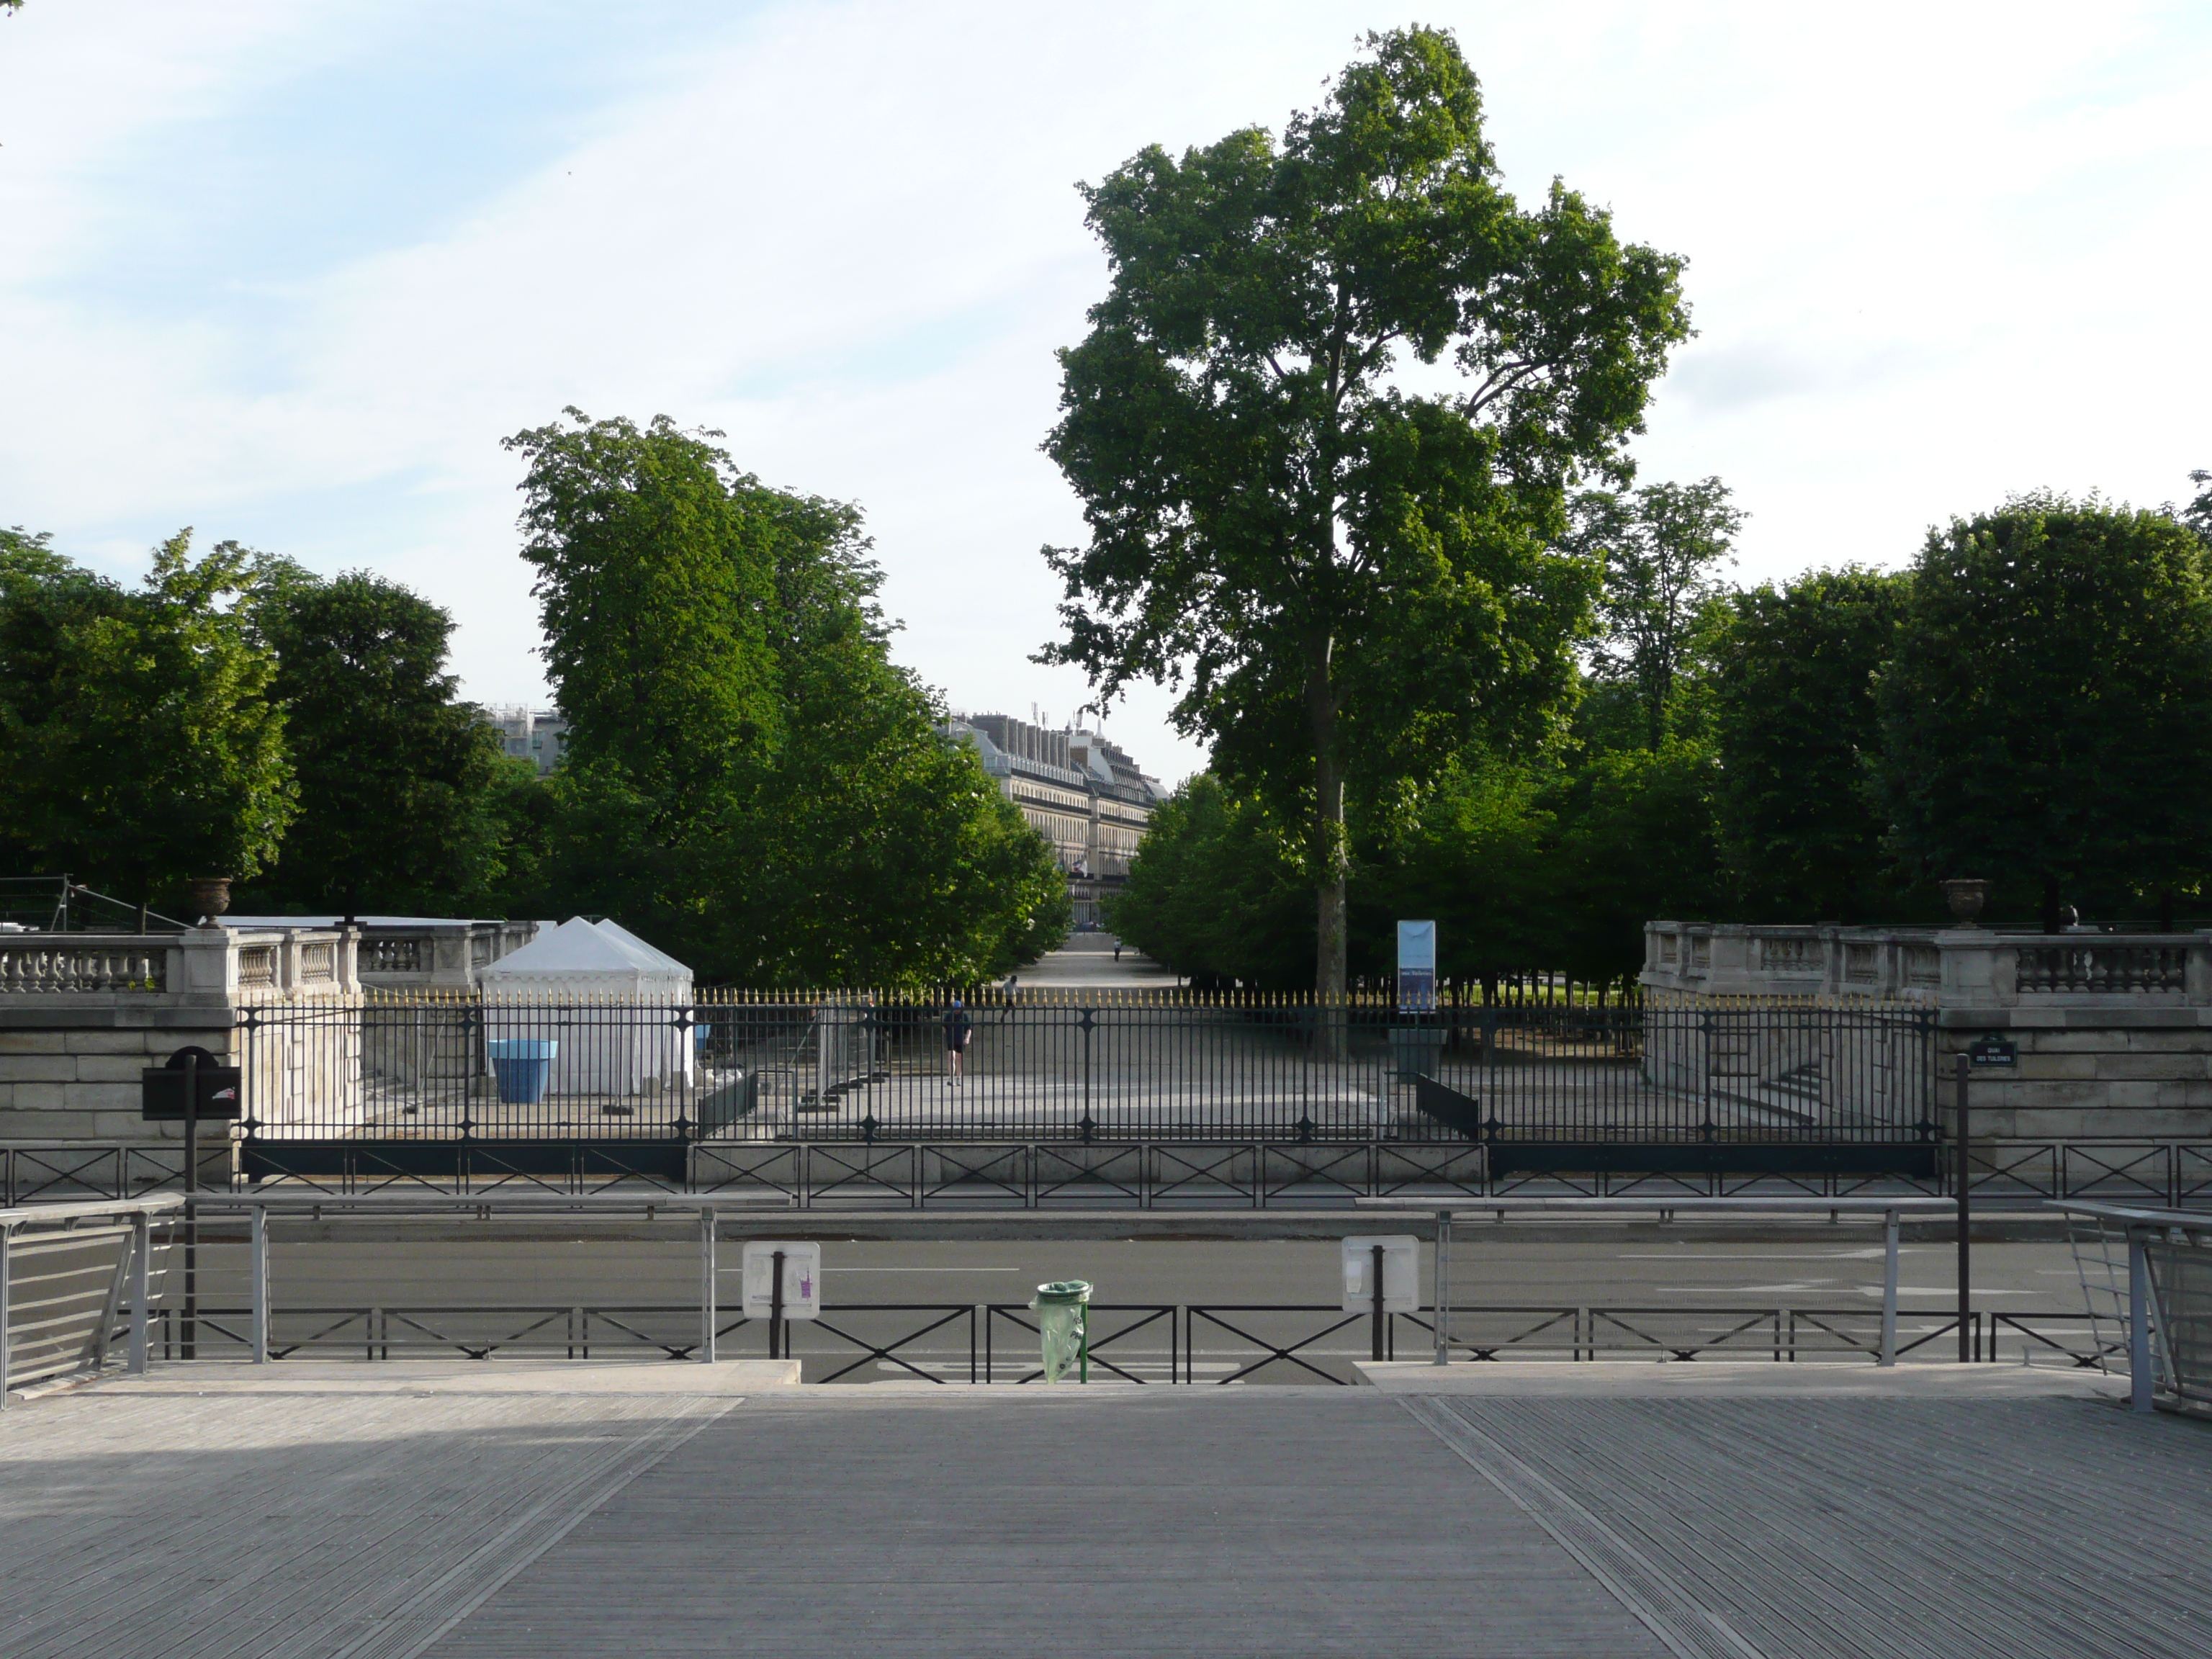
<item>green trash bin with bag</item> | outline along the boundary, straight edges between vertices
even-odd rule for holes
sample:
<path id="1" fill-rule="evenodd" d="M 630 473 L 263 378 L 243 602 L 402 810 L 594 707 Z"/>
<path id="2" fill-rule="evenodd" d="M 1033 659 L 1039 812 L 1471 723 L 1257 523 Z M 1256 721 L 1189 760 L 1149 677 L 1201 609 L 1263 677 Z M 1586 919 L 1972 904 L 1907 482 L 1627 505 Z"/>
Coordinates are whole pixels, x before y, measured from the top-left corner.
<path id="1" fill-rule="evenodd" d="M 1038 1312 L 1043 1376 L 1048 1383 L 1056 1382 L 1072 1367 L 1076 1370 L 1079 1382 L 1087 1383 L 1087 1313 L 1092 1286 L 1086 1281 L 1069 1280 L 1041 1284 L 1029 1308 Z"/>

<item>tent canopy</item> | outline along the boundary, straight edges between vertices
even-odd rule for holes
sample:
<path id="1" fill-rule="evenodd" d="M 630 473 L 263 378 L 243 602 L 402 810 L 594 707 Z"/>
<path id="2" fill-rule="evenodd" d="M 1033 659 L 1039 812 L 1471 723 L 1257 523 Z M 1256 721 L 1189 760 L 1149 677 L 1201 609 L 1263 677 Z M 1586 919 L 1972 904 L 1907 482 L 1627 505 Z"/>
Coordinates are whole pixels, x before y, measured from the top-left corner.
<path id="1" fill-rule="evenodd" d="M 608 996 L 653 1000 L 689 1001 L 693 980 L 690 969 L 614 925 L 574 917 L 555 928 L 541 932 L 534 940 L 480 970 L 485 988 L 504 993 L 556 992 L 571 996 Z"/>

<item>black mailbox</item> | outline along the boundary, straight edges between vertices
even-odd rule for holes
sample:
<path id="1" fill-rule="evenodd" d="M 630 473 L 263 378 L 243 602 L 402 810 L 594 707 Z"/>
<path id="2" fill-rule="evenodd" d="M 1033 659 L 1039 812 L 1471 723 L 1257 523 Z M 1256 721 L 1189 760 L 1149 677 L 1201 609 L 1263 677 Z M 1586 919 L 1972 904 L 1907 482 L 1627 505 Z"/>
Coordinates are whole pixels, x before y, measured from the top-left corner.
<path id="1" fill-rule="evenodd" d="M 142 1119 L 148 1121 L 183 1121 L 185 1117 L 186 1060 L 198 1060 L 196 1116 L 200 1120 L 235 1120 L 241 1116 L 242 1074 L 239 1067 L 221 1066 L 213 1054 L 204 1049 L 190 1046 L 175 1052 L 162 1066 L 142 1071 Z"/>

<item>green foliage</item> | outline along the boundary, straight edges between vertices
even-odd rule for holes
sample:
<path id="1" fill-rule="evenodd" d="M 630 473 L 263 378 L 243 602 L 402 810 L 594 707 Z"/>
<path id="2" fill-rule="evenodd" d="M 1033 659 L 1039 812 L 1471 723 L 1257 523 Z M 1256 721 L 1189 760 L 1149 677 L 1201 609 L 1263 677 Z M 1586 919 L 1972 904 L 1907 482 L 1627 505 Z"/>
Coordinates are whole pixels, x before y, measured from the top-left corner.
<path id="1" fill-rule="evenodd" d="M 1734 919 L 1858 923 L 1893 915 L 1903 901 L 1881 843 L 1887 822 L 1876 792 L 1881 730 L 1875 696 L 1876 677 L 1891 657 L 1911 591 L 1911 575 L 1848 567 L 1808 573 L 1779 587 L 1771 583 L 1731 596 L 1729 623 L 1712 642 L 1712 724 L 1722 772 L 1722 813 L 1734 884 Z"/>
<path id="2" fill-rule="evenodd" d="M 876 594 L 881 580 L 852 507 L 766 489 L 706 441 L 660 417 L 642 429 L 624 420 L 592 422 L 572 409 L 570 422 L 526 432 L 507 441 L 529 459 L 523 521 L 548 638 L 547 655 L 570 728 L 567 764 L 552 781 L 550 824 L 538 866 L 554 907 L 611 911 L 710 978 L 757 983 L 958 983 L 1006 971 L 1057 943 L 1070 920 L 1066 885 L 1046 846 L 985 775 L 974 751 L 940 735 L 941 712 L 912 677 L 891 664 Z"/>
<path id="3" fill-rule="evenodd" d="M 1632 689 L 1643 727 L 1642 745 L 1656 750 L 1680 723 L 1682 680 L 1720 617 L 1718 567 L 1734 562 L 1729 549 L 1745 515 L 1729 503 L 1729 489 L 1715 477 L 1686 485 L 1662 482 L 1627 494 L 1606 491 L 1583 493 L 1575 502 L 1576 531 L 1569 544 L 1599 561 L 1604 574 L 1597 617 L 1602 628 L 1593 656 L 1596 679 Z"/>
<path id="4" fill-rule="evenodd" d="M 2128 894 L 2196 887 L 2212 868 L 2212 600 L 2204 544 L 2170 516 L 2039 494 L 1931 533 L 1920 557 L 1891 664 L 1879 676 L 1877 696 L 1884 739 L 1882 777 L 1896 853 L 1924 878 L 1966 875 L 2043 887 L 2047 915 L 2064 888 L 2110 905 Z"/>
<path id="5" fill-rule="evenodd" d="M 435 914 L 489 895 L 501 879 L 500 832 L 492 802 L 502 764 L 497 735 L 474 707 L 455 701 L 456 679 L 444 671 L 453 619 L 444 611 L 400 586 L 359 571 L 325 581 L 290 566 L 276 577 L 258 611 L 263 633 L 279 660 L 270 695 L 285 709 L 299 787 L 298 812 L 265 887 L 278 902 L 319 911 Z"/>
<path id="6" fill-rule="evenodd" d="M 2209 545 L 2212 545 L 2212 471 L 2192 470 L 2189 475 L 2190 483 L 2198 487 L 2197 493 L 2186 505 L 2178 509 L 2169 509 L 2175 517 Z"/>
<path id="7" fill-rule="evenodd" d="M 1717 771 L 1707 745 L 1672 738 L 1660 750 L 1588 753 L 1571 766 L 1522 766 L 1492 757 L 1455 765 L 1382 830 L 1355 820 L 1351 957 L 1358 972 L 1382 976 L 1393 969 L 1396 919 L 1429 917 L 1439 922 L 1440 972 L 1463 981 L 1558 968 L 1589 980 L 1618 980 L 1641 967 L 1643 922 L 1655 916 L 1709 915 L 1719 901 L 1714 803 Z M 1306 887 L 1295 842 L 1257 797 L 1238 797 L 1212 776 L 1201 775 L 1161 805 L 1109 921 L 1124 939 L 1194 981 L 1285 988 L 1311 981 L 1313 940 L 1305 921 Z"/>
<path id="8" fill-rule="evenodd" d="M 1189 779 L 1158 805 L 1122 891 L 1109 901 L 1108 922 L 1124 941 L 1204 987 L 1236 983 L 1285 990 L 1312 981 L 1313 954 L 1310 884 L 1305 880 L 1295 833 L 1286 833 L 1261 799 L 1235 797 L 1210 774 Z"/>
<path id="9" fill-rule="evenodd" d="M 137 896 L 191 876 L 252 877 L 273 857 L 295 809 L 283 713 L 268 696 L 276 663 L 254 626 L 251 602 L 258 561 L 231 542 L 194 561 L 186 530 L 157 547 L 146 582 L 130 591 L 54 558 L 42 538 L 10 537 L 0 591 L 0 775 L 7 778 L 5 839 L 49 870 L 64 868 L 123 887 Z"/>
<path id="10" fill-rule="evenodd" d="M 1091 545 L 1045 555 L 1066 584 L 1065 635 L 1044 656 L 1085 668 L 1106 700 L 1136 678 L 1175 685 L 1178 728 L 1211 739 L 1216 771 L 1302 830 L 1307 878 L 1320 893 L 1317 973 L 1324 990 L 1343 982 L 1346 782 L 1377 799 L 1470 745 L 1540 745 L 1557 730 L 1594 581 L 1588 561 L 1555 554 L 1569 478 L 1586 470 L 1617 470 L 1670 347 L 1687 335 L 1675 258 L 1616 240 L 1607 215 L 1560 186 L 1528 211 L 1499 186 L 1474 76 L 1449 33 L 1419 28 L 1375 36 L 1317 110 L 1292 118 L 1279 146 L 1265 131 L 1245 130 L 1176 160 L 1155 146 L 1084 192 L 1113 276 L 1083 343 L 1063 353 L 1062 418 L 1046 447 L 1084 501 Z M 1399 368 L 1449 359 L 1465 378 L 1457 390 L 1419 394 L 1395 383 Z"/>

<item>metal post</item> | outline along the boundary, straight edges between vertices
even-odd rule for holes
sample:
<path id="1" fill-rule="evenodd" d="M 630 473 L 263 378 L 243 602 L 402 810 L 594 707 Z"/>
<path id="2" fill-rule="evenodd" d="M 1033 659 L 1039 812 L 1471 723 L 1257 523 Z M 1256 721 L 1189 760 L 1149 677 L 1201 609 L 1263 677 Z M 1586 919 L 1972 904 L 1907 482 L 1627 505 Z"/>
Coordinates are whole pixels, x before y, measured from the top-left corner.
<path id="1" fill-rule="evenodd" d="M 769 1358 L 782 1358 L 785 1252 L 780 1249 L 773 1253 L 773 1277 L 769 1336 Z"/>
<path id="2" fill-rule="evenodd" d="M 699 1231 L 702 1319 L 702 1323 L 699 1352 L 702 1362 L 711 1364 L 716 1360 L 717 1322 L 717 1215 L 712 1208 L 703 1208 L 699 1214 Z"/>
<path id="3" fill-rule="evenodd" d="M 131 1374 L 144 1374 L 148 1368 L 149 1340 L 150 1249 L 150 1216 L 142 1209 L 133 1215 L 131 1237 L 133 1257 L 130 1285 L 131 1312 L 127 1370 Z"/>
<path id="4" fill-rule="evenodd" d="M 2128 1237 L 2130 1309 L 2129 1335 L 2130 1406 L 2136 1413 L 2154 1410 L 2154 1379 L 2152 1368 L 2150 1332 L 2152 1297 L 2145 1235 L 2140 1229 L 2130 1228 Z"/>
<path id="5" fill-rule="evenodd" d="M 1885 1266 L 1879 1365 L 1893 1366 L 1896 1364 L 1899 1285 L 1900 1217 L 1897 1209 L 1885 1211 Z"/>
<path id="6" fill-rule="evenodd" d="M 1955 1056 L 1955 1121 L 1954 1154 L 1956 1158 L 1958 1360 L 1963 1364 L 1972 1360 L 1971 1261 L 1971 1173 L 1970 1170 L 1971 1127 L 1969 1092 L 1970 1058 L 1963 1052 Z"/>
<path id="7" fill-rule="evenodd" d="M 1435 1342 L 1433 1364 L 1448 1365 L 1449 1362 L 1448 1329 L 1449 1306 L 1449 1278 L 1452 1237 L 1452 1216 L 1449 1211 L 1437 1212 L 1435 1249 L 1434 1292 Z"/>
<path id="8" fill-rule="evenodd" d="M 1383 1360 L 1385 1351 L 1385 1304 L 1383 1284 L 1384 1261 L 1384 1247 L 1376 1245 L 1371 1247 L 1372 1266 L 1372 1309 L 1371 1359 L 1378 1363 Z"/>
<path id="9" fill-rule="evenodd" d="M 0 1410 L 7 1406 L 8 1381 L 12 1360 L 10 1330 L 12 1322 L 11 1282 L 13 1225 L 0 1224 Z"/>
<path id="10" fill-rule="evenodd" d="M 197 1358 L 197 1212 L 198 1170 L 197 1142 L 198 1055 L 187 1053 L 185 1067 L 185 1261 L 184 1306 L 179 1348 L 180 1358 L 189 1361 Z"/>
<path id="11" fill-rule="evenodd" d="M 268 1217 L 265 1206 L 256 1205 L 252 1212 L 250 1264 L 252 1330 L 252 1364 L 262 1364 L 269 1361 L 269 1326 Z"/>

